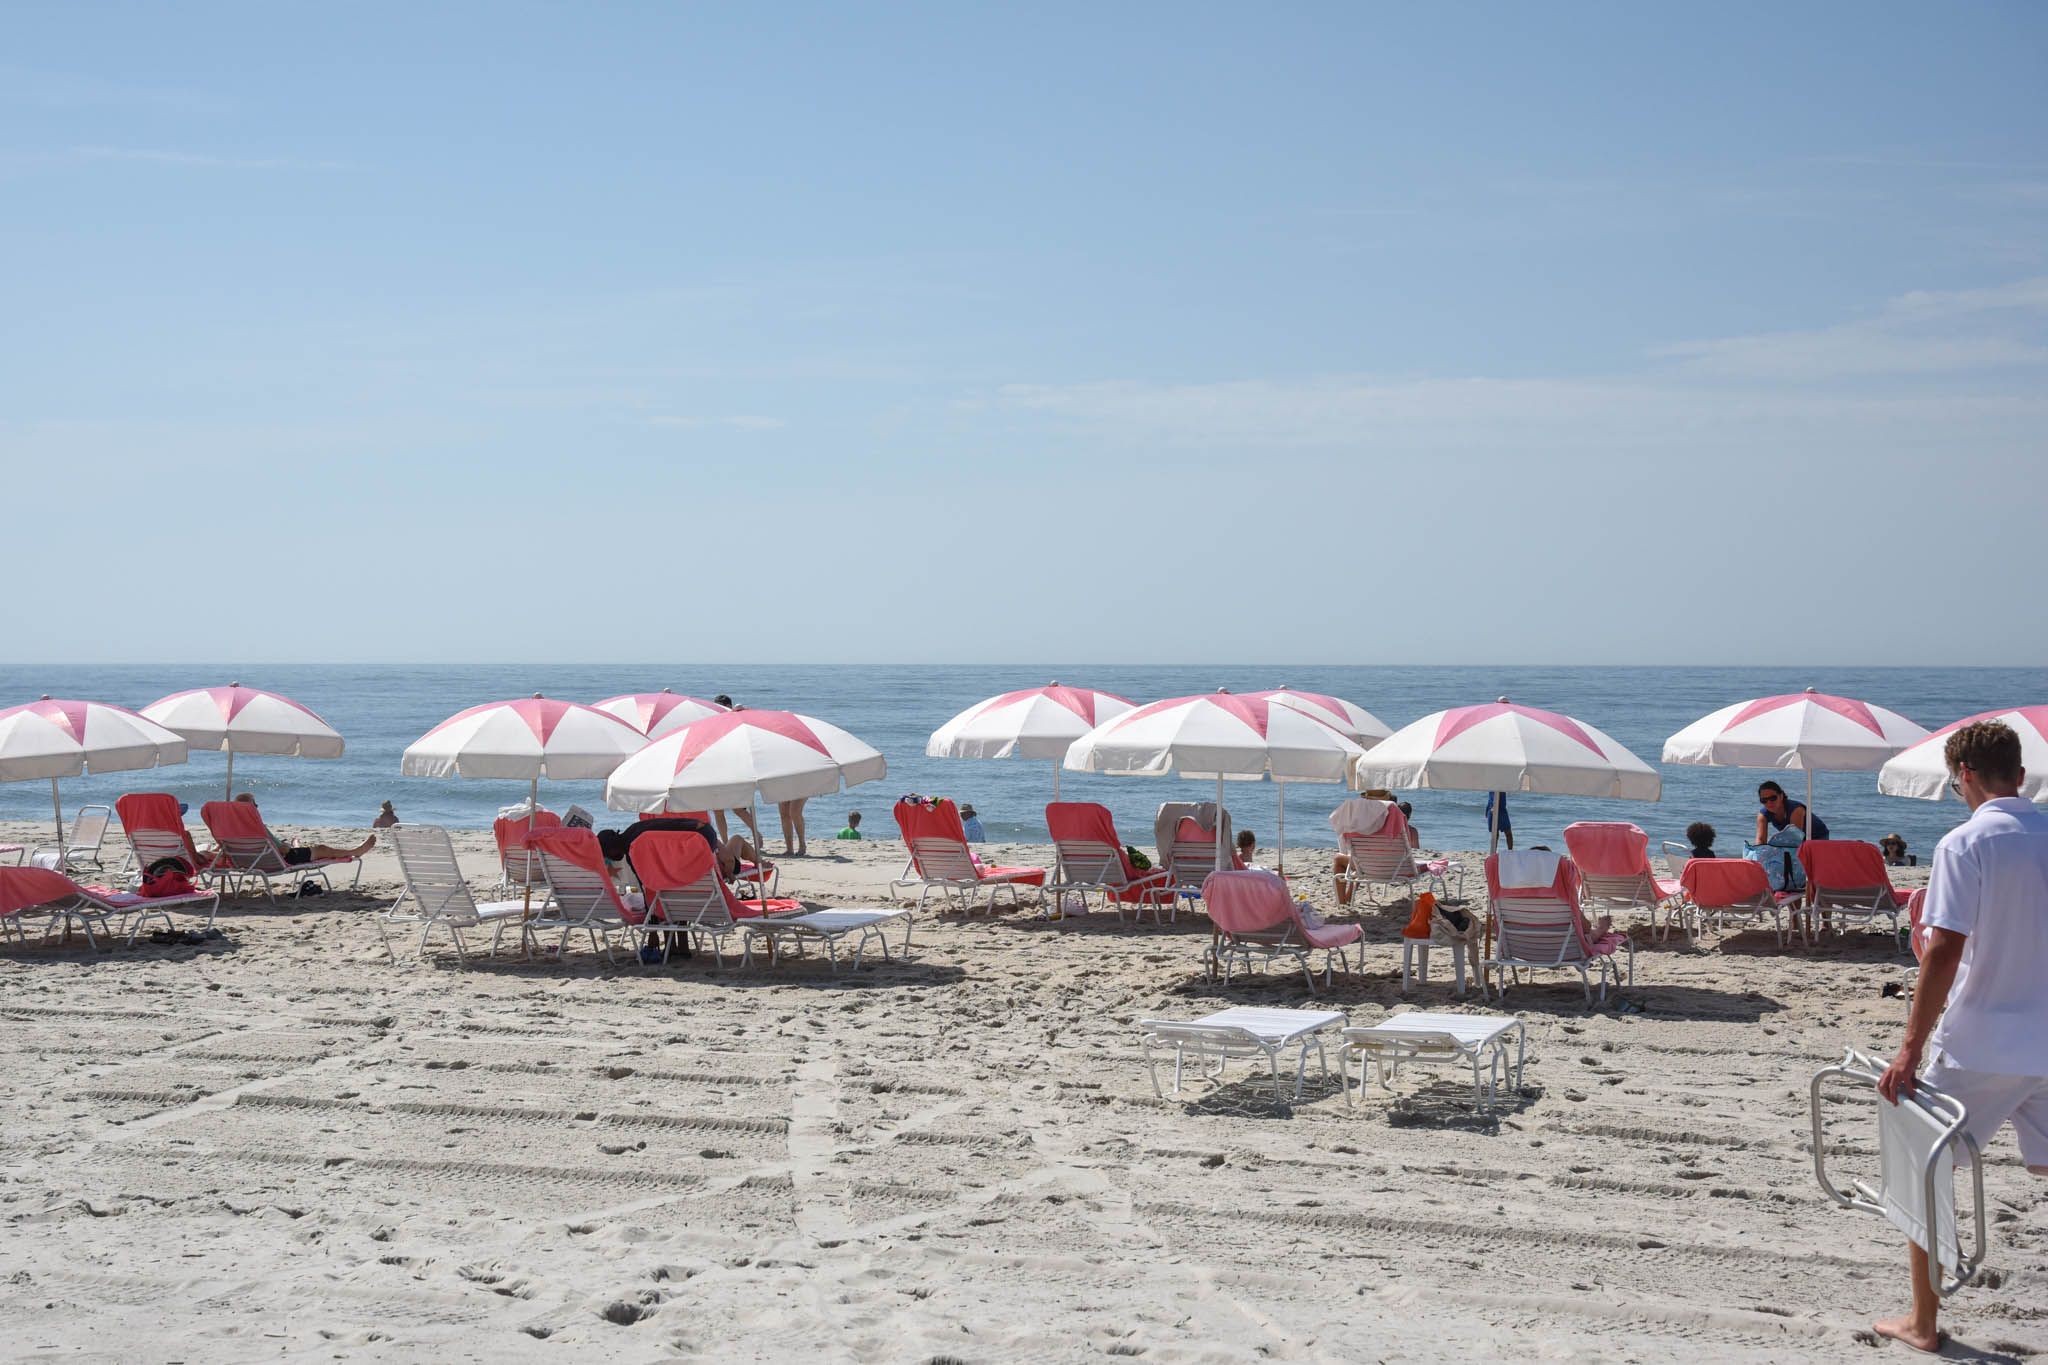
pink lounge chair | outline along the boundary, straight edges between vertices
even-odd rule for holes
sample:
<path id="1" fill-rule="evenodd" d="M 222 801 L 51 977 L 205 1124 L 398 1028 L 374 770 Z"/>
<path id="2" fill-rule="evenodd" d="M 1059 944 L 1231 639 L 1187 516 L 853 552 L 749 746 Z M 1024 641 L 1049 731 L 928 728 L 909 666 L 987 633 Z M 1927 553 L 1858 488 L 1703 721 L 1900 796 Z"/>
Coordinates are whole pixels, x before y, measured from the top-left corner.
<path id="1" fill-rule="evenodd" d="M 1794 923 L 1805 943 L 1804 925 L 1796 910 L 1798 893 L 1772 891 L 1764 867 L 1745 859 L 1694 859 L 1687 860 L 1679 884 L 1689 910 L 1698 916 L 1703 927 L 1707 917 L 1712 916 L 1718 930 L 1729 916 L 1755 921 L 1768 916 L 1773 924 L 1780 949 L 1785 946 L 1784 907 L 1794 905 Z"/>
<path id="2" fill-rule="evenodd" d="M 1060 893 L 1071 891 L 1079 894 L 1085 912 L 1089 893 L 1099 893 L 1122 922 L 1126 904 L 1134 907 L 1133 920 L 1140 923 L 1145 909 L 1150 906 L 1157 924 L 1162 908 L 1170 921 L 1177 901 L 1169 871 L 1161 867 L 1141 871 L 1133 866 L 1108 809 L 1097 803 L 1055 802 L 1045 808 L 1048 830 L 1057 851 L 1060 880 L 1047 888 L 1057 903 Z"/>
<path id="3" fill-rule="evenodd" d="M 997 891 L 1008 890 L 1014 906 L 1021 906 L 1018 886 L 1034 887 L 1043 905 L 1047 871 L 1035 868 L 986 866 L 975 862 L 954 803 L 948 798 L 929 804 L 899 801 L 893 811 L 910 853 L 913 872 L 891 886 L 920 886 L 918 906 L 921 910 L 932 891 L 939 890 L 948 904 L 958 904 L 964 914 L 971 913 L 978 893 L 987 891 L 987 909 L 992 915 Z"/>
<path id="4" fill-rule="evenodd" d="M 203 891 L 181 896 L 153 898 L 80 885 L 64 875 L 41 867 L 0 867 L 0 930 L 20 944 L 28 941 L 23 925 L 32 917 L 45 919 L 44 938 L 68 929 L 74 921 L 84 928 L 89 948 L 99 946 L 92 930 L 96 923 L 111 934 L 110 920 L 134 918 L 126 940 L 132 946 L 142 925 L 152 919 L 161 919 L 167 929 L 174 928 L 169 911 L 173 908 L 195 911 L 202 903 L 207 907 L 206 928 L 212 927 L 219 898 L 218 891 Z"/>
<path id="5" fill-rule="evenodd" d="M 741 860 L 731 885 L 742 888 L 752 884 L 755 897 L 771 898 L 776 896 L 779 886 L 779 868 L 772 863 Z M 677 811 L 665 804 L 659 812 L 642 812 L 638 818 L 645 819 L 668 817 L 692 818 L 718 829 L 712 810 L 705 809 Z"/>
<path id="6" fill-rule="evenodd" d="M 1846 840 L 1807 840 L 1798 847 L 1798 858 L 1807 875 L 1810 906 L 1828 916 L 1839 916 L 1842 923 L 1854 917 L 1873 921 L 1880 916 L 1889 918 L 1894 942 L 1898 937 L 1900 911 L 1906 908 L 1911 894 L 1892 887 L 1881 850 L 1874 843 Z"/>
<path id="7" fill-rule="evenodd" d="M 224 882 L 229 893 L 237 895 L 250 879 L 260 879 L 265 897 L 275 904 L 272 881 L 317 875 L 330 891 L 329 869 L 353 865 L 356 870 L 349 889 L 359 884 L 362 868 L 360 858 L 333 859 L 292 864 L 285 861 L 282 844 L 270 831 L 253 801 L 213 801 L 201 806 L 201 818 L 218 845 L 220 859 L 215 868 L 216 881 Z"/>
<path id="8" fill-rule="evenodd" d="M 1191 816 L 1183 816 L 1176 824 L 1168 850 L 1168 868 L 1173 890 L 1177 897 L 1190 900 L 1205 899 L 1203 890 L 1209 877 L 1220 871 L 1242 871 L 1246 869 L 1234 846 L 1230 847 L 1228 866 L 1219 868 L 1215 832 Z"/>
<path id="9" fill-rule="evenodd" d="M 1625 979 L 1616 961 L 1617 951 L 1627 951 L 1626 984 L 1633 985 L 1633 943 L 1620 931 L 1599 932 L 1587 924 L 1582 911 L 1578 870 L 1569 858 L 1538 853 L 1522 856 L 1554 860 L 1555 872 L 1549 884 L 1540 886 L 1502 885 L 1500 870 L 1501 858 L 1517 859 L 1517 854 L 1491 855 L 1484 861 L 1495 941 L 1490 955 L 1480 963 L 1482 995 L 1486 995 L 1489 968 L 1498 972 L 1498 991 L 1504 996 L 1510 971 L 1536 968 L 1577 971 L 1589 1005 L 1593 1000 L 1590 975 L 1597 971 L 1601 981 L 1600 997 L 1603 1001 L 1610 975 L 1619 988 Z"/>
<path id="10" fill-rule="evenodd" d="M 1456 879 L 1456 896 L 1462 898 L 1462 869 L 1455 869 L 1448 859 L 1419 859 L 1407 841 L 1409 824 L 1396 805 L 1389 802 L 1384 824 L 1371 834 L 1343 833 L 1339 835 L 1339 851 L 1348 859 L 1346 869 L 1337 879 L 1355 889 L 1365 887 L 1367 905 L 1377 906 L 1377 888 L 1385 886 L 1412 899 L 1419 889 L 1430 889 L 1443 901 L 1454 897 L 1448 879 Z"/>
<path id="11" fill-rule="evenodd" d="M 147 868 L 166 857 L 182 858 L 195 870 L 194 881 L 212 878 L 212 860 L 199 854 L 183 821 L 176 797 L 166 793 L 131 793 L 116 799 L 115 809 L 130 847 L 131 871 L 138 881 Z"/>
<path id="12" fill-rule="evenodd" d="M 703 837 L 688 831 L 647 831 L 635 838 L 629 856 L 646 900 L 646 915 L 632 919 L 652 943 L 661 934 L 698 940 L 711 938 L 717 965 L 722 966 L 724 937 L 741 930 L 741 921 L 772 915 L 801 913 L 804 908 L 800 900 L 738 900 L 718 872 L 715 855 Z"/>
<path id="13" fill-rule="evenodd" d="M 1363 938 L 1359 925 L 1327 925 L 1301 909 L 1278 874 L 1253 870 L 1228 870 L 1211 873 L 1201 888 L 1205 907 L 1219 935 L 1216 944 L 1204 955 L 1211 980 L 1219 963 L 1228 984 L 1234 964 L 1241 961 L 1249 971 L 1255 959 L 1270 962 L 1285 956 L 1300 964 L 1312 992 L 1316 987 L 1309 960 L 1311 952 L 1322 951 L 1324 986 L 1331 985 L 1334 964 L 1349 966 L 1344 949 Z M 1363 946 L 1359 953 L 1359 970 L 1363 970 Z"/>
<path id="14" fill-rule="evenodd" d="M 555 951 L 565 952 L 571 935 L 580 930 L 589 935 L 593 953 L 603 950 L 608 963 L 614 960 L 610 943 L 615 935 L 626 935 L 643 918 L 638 896 L 629 901 L 621 896 L 613 881 L 594 830 L 578 827 L 535 829 L 526 846 L 535 855 L 552 894 L 548 908 L 529 923 L 535 931 L 560 928 L 563 936 Z"/>
<path id="15" fill-rule="evenodd" d="M 544 809 L 536 809 L 530 822 L 524 818 L 497 818 L 493 824 L 493 833 L 499 855 L 501 872 L 499 890 L 545 888 L 546 880 L 541 874 L 536 860 L 526 847 L 530 826 L 533 831 L 561 826 L 560 815 Z"/>
<path id="16" fill-rule="evenodd" d="M 1678 880 L 1658 877 L 1650 865 L 1647 832 L 1629 822 L 1576 822 L 1563 831 L 1569 853 L 1580 874 L 1583 906 L 1612 912 L 1647 911 L 1654 931 L 1660 909 L 1666 914 L 1662 934 L 1667 938 L 1673 918 L 1683 921 L 1689 941 L 1693 935 L 1691 917 L 1684 913 Z"/>

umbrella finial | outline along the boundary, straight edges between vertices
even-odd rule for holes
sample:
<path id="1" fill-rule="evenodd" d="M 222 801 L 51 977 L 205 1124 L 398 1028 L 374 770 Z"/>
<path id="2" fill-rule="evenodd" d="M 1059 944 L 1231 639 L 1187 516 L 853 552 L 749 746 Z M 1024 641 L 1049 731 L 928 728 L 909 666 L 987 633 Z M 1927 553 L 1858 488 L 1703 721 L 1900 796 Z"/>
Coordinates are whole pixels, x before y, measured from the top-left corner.
<path id="1" fill-rule="evenodd" d="M 1813 686 L 1809 686 L 1804 689 L 1804 694 L 1817 694 L 1817 689 Z"/>
<path id="2" fill-rule="evenodd" d="M 673 691 L 670 687 L 665 687 L 661 690 L 663 694 L 669 694 Z"/>
<path id="3" fill-rule="evenodd" d="M 1060 685 L 1057 679 L 1050 681 L 1047 687 L 1056 687 Z"/>
<path id="4" fill-rule="evenodd" d="M 1499 696 L 1496 703 L 1505 705 L 1510 704 L 1510 699 L 1506 696 Z"/>
<path id="5" fill-rule="evenodd" d="M 533 699 L 544 699 L 542 692 L 537 691 L 532 694 Z"/>
<path id="6" fill-rule="evenodd" d="M 50 695 L 46 693 L 41 695 L 39 700 L 48 701 L 52 699 Z"/>
<path id="7" fill-rule="evenodd" d="M 229 684 L 230 688 L 239 688 L 242 686 L 238 680 L 234 680 Z"/>
<path id="8" fill-rule="evenodd" d="M 1229 689 L 1220 686 L 1215 689 L 1215 694 L 1220 695 L 1229 695 Z"/>

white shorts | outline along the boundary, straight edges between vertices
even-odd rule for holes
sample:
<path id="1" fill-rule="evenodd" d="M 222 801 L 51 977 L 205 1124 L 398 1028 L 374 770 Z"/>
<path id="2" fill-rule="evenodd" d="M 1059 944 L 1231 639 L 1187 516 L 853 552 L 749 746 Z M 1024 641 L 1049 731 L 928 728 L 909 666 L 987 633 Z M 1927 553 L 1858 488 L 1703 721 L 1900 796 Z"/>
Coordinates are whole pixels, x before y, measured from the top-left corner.
<path id="1" fill-rule="evenodd" d="M 2012 1121 L 2024 1163 L 2031 1167 L 2048 1166 L 2048 1077 L 2031 1077 L 1972 1071 L 1957 1067 L 1937 1052 L 1922 1070 L 1921 1078 L 1962 1103 L 1968 1113 L 1967 1130 L 1982 1151 L 2007 1119 Z"/>

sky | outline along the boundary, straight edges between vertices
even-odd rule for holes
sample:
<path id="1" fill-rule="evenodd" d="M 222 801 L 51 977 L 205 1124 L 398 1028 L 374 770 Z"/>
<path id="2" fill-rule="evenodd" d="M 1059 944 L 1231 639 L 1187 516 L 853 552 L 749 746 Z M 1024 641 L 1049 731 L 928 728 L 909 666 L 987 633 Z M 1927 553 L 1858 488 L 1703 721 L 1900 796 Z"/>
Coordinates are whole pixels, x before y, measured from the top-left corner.
<path id="1" fill-rule="evenodd" d="M 484 661 L 1364 663 L 2048 663 L 2048 7 L 2030 3 L 1637 5 L 1545 5 L 11 4 L 0 28 L 0 467 L 16 591 L 0 594 L 0 630 L 15 661 Z"/>

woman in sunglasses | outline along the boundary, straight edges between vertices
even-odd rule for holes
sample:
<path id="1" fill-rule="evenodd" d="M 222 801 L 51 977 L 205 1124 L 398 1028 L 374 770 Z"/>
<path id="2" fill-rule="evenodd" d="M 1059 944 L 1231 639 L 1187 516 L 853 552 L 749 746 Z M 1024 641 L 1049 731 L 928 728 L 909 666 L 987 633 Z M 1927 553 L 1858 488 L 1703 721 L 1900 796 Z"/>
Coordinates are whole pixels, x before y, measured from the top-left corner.
<path id="1" fill-rule="evenodd" d="M 1760 808 L 1757 820 L 1755 842 L 1761 844 L 1767 841 L 1767 830 L 1774 832 L 1790 826 L 1797 828 L 1810 839 L 1827 839 L 1829 835 L 1826 823 L 1817 817 L 1810 817 L 1806 804 L 1790 799 L 1778 782 L 1766 780 L 1758 789 Z"/>

